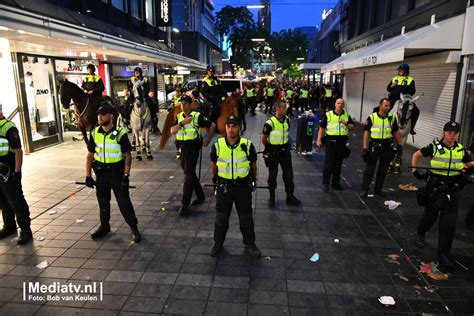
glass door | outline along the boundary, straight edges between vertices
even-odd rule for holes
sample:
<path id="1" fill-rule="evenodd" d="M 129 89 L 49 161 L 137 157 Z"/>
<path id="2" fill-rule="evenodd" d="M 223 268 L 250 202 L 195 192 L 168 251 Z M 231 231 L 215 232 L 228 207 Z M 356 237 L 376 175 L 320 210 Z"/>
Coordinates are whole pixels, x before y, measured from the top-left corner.
<path id="1" fill-rule="evenodd" d="M 467 146 L 474 142 L 474 74 L 468 74 L 467 76 L 464 103 L 465 114 L 464 115 L 464 121 L 462 125 L 463 131 L 462 136 L 461 134 L 462 139 L 462 143 Z"/>

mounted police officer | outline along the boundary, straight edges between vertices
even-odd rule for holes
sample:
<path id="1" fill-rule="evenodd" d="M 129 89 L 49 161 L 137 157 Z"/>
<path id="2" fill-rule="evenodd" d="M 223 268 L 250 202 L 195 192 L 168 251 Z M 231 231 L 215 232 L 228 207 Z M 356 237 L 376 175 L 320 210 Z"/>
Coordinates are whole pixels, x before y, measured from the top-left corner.
<path id="1" fill-rule="evenodd" d="M 141 236 L 137 226 L 138 222 L 135 213 L 129 194 L 129 178 L 131 166 L 131 145 L 127 135 L 127 130 L 121 128 L 117 129 L 114 125 L 113 116 L 115 110 L 111 103 L 102 101 L 97 112 L 99 126 L 93 129 L 89 139 L 87 160 L 86 161 L 86 185 L 91 188 L 96 186 L 96 195 L 98 200 L 100 211 L 100 225 L 97 230 L 91 234 L 91 238 L 95 240 L 105 236 L 111 231 L 110 222 L 110 209 L 111 191 L 113 191 L 117 201 L 118 206 L 126 222 L 131 229 L 133 236 L 135 242 L 140 242 Z M 91 170 L 93 169 L 96 176 L 96 182 L 92 177 Z"/>
<path id="2" fill-rule="evenodd" d="M 2 104 L 0 104 L 0 206 L 2 213 L 4 226 L 0 231 L 0 240 L 9 236 L 17 234 L 17 223 L 21 230 L 17 242 L 19 246 L 27 243 L 32 240 L 32 232 L 30 226 L 30 216 L 29 207 L 23 195 L 21 180 L 21 172 L 23 157 L 23 152 L 21 148 L 21 142 L 18 131 L 14 123 L 4 117 L 3 113 Z"/>
<path id="3" fill-rule="evenodd" d="M 93 64 L 87 64 L 87 70 L 88 74 L 84 77 L 81 88 L 82 88 L 84 92 L 88 95 L 93 104 L 98 106 L 99 103 L 102 97 L 102 94 L 105 89 L 103 82 L 100 76 L 95 74 L 96 68 Z"/>
<path id="4" fill-rule="evenodd" d="M 275 192 L 277 185 L 278 166 L 281 165 L 283 174 L 283 179 L 285 187 L 287 204 L 297 206 L 302 202 L 294 196 L 293 172 L 289 140 L 290 124 L 290 119 L 286 116 L 287 104 L 284 100 L 278 100 L 275 104 L 275 115 L 268 119 L 264 125 L 262 133 L 261 140 L 265 148 L 265 161 L 269 170 L 268 183 L 270 190 L 270 197 L 268 201 L 268 206 L 273 207 L 275 204 Z"/>
<path id="5" fill-rule="evenodd" d="M 255 244 L 255 235 L 252 208 L 252 192 L 255 187 L 257 171 L 256 160 L 257 162 L 257 155 L 254 147 L 250 140 L 240 136 L 239 126 L 240 124 L 238 117 L 231 115 L 226 119 L 226 137 L 220 137 L 211 150 L 211 171 L 213 175 L 213 181 L 216 186 L 216 214 L 214 234 L 214 244 L 209 255 L 215 257 L 219 255 L 223 249 L 223 245 L 229 225 L 229 218 L 234 202 L 238 214 L 240 227 L 245 248 L 245 254 L 254 257 L 260 257 L 261 253 Z"/>
<path id="6" fill-rule="evenodd" d="M 184 172 L 183 194 L 181 204 L 179 211 L 179 216 L 186 216 L 190 212 L 189 205 L 197 206 L 205 201 L 205 196 L 199 180 L 196 174 L 196 167 L 198 160 L 200 151 L 203 146 L 207 147 L 212 139 L 215 129 L 215 124 L 202 115 L 198 112 L 192 111 L 192 98 L 188 96 L 183 96 L 181 103 L 182 112 L 179 113 L 175 122 L 171 129 L 171 133 L 175 135 L 181 149 L 181 166 Z M 201 128 L 208 128 L 208 138 L 203 142 L 201 132 Z M 196 193 L 196 199 L 191 202 L 193 191 Z"/>
<path id="7" fill-rule="evenodd" d="M 400 94 L 413 96 L 416 92 L 415 81 L 413 77 L 409 75 L 410 71 L 410 67 L 407 63 L 403 63 L 397 68 L 398 74 L 392 78 L 387 86 L 387 90 L 389 93 L 389 98 L 392 109 L 396 101 L 400 100 Z M 414 135 L 415 133 L 414 128 L 416 124 L 419 117 L 420 111 L 416 105 L 415 105 L 412 111 L 411 118 L 411 129 L 410 133 Z"/>
<path id="8" fill-rule="evenodd" d="M 382 189 L 388 169 L 396 151 L 401 149 L 401 139 L 396 118 L 390 111 L 390 101 L 386 98 L 382 98 L 379 103 L 379 112 L 371 114 L 367 119 L 364 126 L 363 147 L 362 159 L 367 163 L 362 182 L 362 191 L 360 195 L 363 198 L 367 197 L 370 184 L 376 168 L 377 162 L 379 162 L 374 189 L 375 194 L 382 197 L 387 196 Z"/>
<path id="9" fill-rule="evenodd" d="M 345 104 L 344 99 L 337 99 L 335 103 L 335 110 L 327 112 L 321 121 L 317 141 L 317 145 L 320 149 L 324 144 L 326 148 L 323 175 L 323 190 L 328 191 L 332 174 L 332 187 L 337 190 L 343 190 L 343 189 L 340 183 L 340 178 L 342 167 L 342 162 L 346 155 L 348 149 L 346 146 L 349 136 L 349 130 L 354 129 L 354 123 L 349 113 L 344 110 Z M 323 135 L 326 135 L 323 144 Z"/>
<path id="10" fill-rule="evenodd" d="M 216 70 L 214 65 L 208 65 L 206 69 L 208 74 L 203 78 L 201 89 L 202 93 L 206 99 L 206 103 L 207 102 L 211 104 L 211 111 L 210 118 L 212 122 L 216 122 L 218 115 L 220 111 L 220 106 L 223 101 L 227 98 L 227 94 L 219 79 L 215 75 Z"/>
<path id="11" fill-rule="evenodd" d="M 451 250 L 455 231 L 461 192 L 465 183 L 465 179 L 463 173 L 463 168 L 474 166 L 474 163 L 467 151 L 461 144 L 457 143 L 460 129 L 460 125 L 457 122 L 451 121 L 446 123 L 443 129 L 443 138 L 432 143 L 414 153 L 412 157 L 412 171 L 414 176 L 419 179 L 427 180 L 427 185 L 425 191 L 426 204 L 424 214 L 418 225 L 417 240 L 418 247 L 423 248 L 425 245 L 425 235 L 436 221 L 439 213 L 440 214 L 439 223 L 438 246 L 437 253 L 441 269 L 450 269 L 454 268 L 454 263 L 451 257 Z M 421 157 L 431 157 L 430 164 L 430 171 L 426 174 L 421 174 L 417 169 L 418 163 Z"/>
<path id="12" fill-rule="evenodd" d="M 143 71 L 141 67 L 135 67 L 133 75 L 130 79 L 127 84 L 128 91 L 130 95 L 129 100 L 132 105 L 137 97 L 141 103 L 145 102 L 147 103 L 149 95 L 151 84 L 150 79 L 143 75 Z M 140 88 L 140 95 L 135 95 L 134 88 L 137 83 Z"/>

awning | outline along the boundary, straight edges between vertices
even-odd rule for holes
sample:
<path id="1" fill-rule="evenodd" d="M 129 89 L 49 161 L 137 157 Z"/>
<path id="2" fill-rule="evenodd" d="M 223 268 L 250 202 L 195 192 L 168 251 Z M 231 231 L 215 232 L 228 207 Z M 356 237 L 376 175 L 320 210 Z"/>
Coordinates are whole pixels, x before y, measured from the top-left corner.
<path id="1" fill-rule="evenodd" d="M 7 38 L 18 43 L 12 46 L 12 51 L 19 51 L 19 48 L 27 48 L 26 53 L 47 53 L 53 56 L 75 57 L 70 52 L 92 51 L 108 56 L 107 60 L 124 59 L 139 61 L 144 61 L 175 66 L 182 66 L 194 70 L 205 70 L 206 64 L 193 59 L 169 52 L 155 46 L 147 45 L 142 38 L 136 37 L 140 41 L 133 41 L 123 38 L 59 20 L 8 6 L 0 5 L 0 37 Z"/>
<path id="2" fill-rule="evenodd" d="M 372 66 L 403 61 L 407 57 L 411 55 L 448 50 L 460 50 L 462 47 L 462 40 L 465 15 L 463 14 L 450 19 L 439 22 L 384 41 L 381 41 L 342 56 L 332 61 L 322 68 L 322 72 L 337 72 L 347 69 Z"/>
<path id="3" fill-rule="evenodd" d="M 298 66 L 298 70 L 321 70 L 322 67 L 326 65 L 327 64 L 321 63 L 303 63 Z"/>

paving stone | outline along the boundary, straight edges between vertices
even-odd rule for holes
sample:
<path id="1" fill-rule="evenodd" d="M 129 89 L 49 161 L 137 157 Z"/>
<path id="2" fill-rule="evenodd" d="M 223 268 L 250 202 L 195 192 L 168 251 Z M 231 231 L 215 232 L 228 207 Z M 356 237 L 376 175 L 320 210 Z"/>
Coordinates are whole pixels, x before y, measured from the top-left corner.
<path id="1" fill-rule="evenodd" d="M 175 283 L 178 276 L 178 274 L 176 273 L 169 273 L 149 272 L 145 272 L 142 277 L 140 281 L 140 283 L 162 284 L 167 284 L 171 285 Z"/>
<path id="2" fill-rule="evenodd" d="M 125 282 L 135 282 L 135 283 L 139 281 L 143 274 L 143 272 L 137 271 L 128 271 L 116 270 L 112 270 L 108 275 L 106 278 L 106 281 Z"/>
<path id="3" fill-rule="evenodd" d="M 287 315 L 289 314 L 289 310 L 288 306 L 278 305 L 271 305 L 253 304 L 249 304 L 248 307 L 248 314 L 246 315 L 256 315 L 254 316 L 261 315 Z"/>
<path id="4" fill-rule="evenodd" d="M 213 315 L 217 316 L 224 315 L 235 315 L 237 316 L 242 315 L 246 315 L 247 311 L 247 304 L 238 303 L 220 302 L 209 302 L 207 305 L 205 314 L 208 315 Z"/>
<path id="5" fill-rule="evenodd" d="M 288 304 L 288 300 L 287 293 L 285 292 L 270 291 L 258 290 L 251 289 L 249 292 L 249 303 L 258 304 L 282 305 L 286 305 Z"/>
<path id="6" fill-rule="evenodd" d="M 324 286 L 323 282 L 310 281 L 294 280 L 287 280 L 287 285 L 288 291 L 293 292 L 313 293 L 324 294 L 325 292 Z"/>
<path id="7" fill-rule="evenodd" d="M 214 288 L 212 288 L 211 291 L 209 299 L 211 301 L 231 302 L 238 303 L 246 303 L 248 302 L 249 290 L 239 289 Z"/>
<path id="8" fill-rule="evenodd" d="M 233 288 L 244 289 L 248 289 L 249 287 L 249 278 L 245 277 L 223 276 L 215 276 L 213 284 L 213 287 Z"/>
<path id="9" fill-rule="evenodd" d="M 195 315 L 204 313 L 206 306 L 206 302 L 204 301 L 191 300 L 173 299 L 168 299 L 164 308 L 163 309 L 163 313 L 170 314 L 188 314 L 190 313 Z"/>
<path id="10" fill-rule="evenodd" d="M 124 306 L 123 311 L 141 312 L 148 313 L 152 313 L 157 314 L 161 312 L 165 304 L 165 299 L 158 298 L 144 297 L 140 297 L 130 296 Z"/>
<path id="11" fill-rule="evenodd" d="M 176 282 L 177 285 L 187 285 L 199 287 L 210 287 L 212 283 L 213 276 L 209 275 L 186 274 L 185 274 L 179 274 L 177 279 Z"/>
<path id="12" fill-rule="evenodd" d="M 210 288 L 209 287 L 187 286 L 179 285 L 175 285 L 169 295 L 170 298 L 177 299 L 181 299 L 200 300 L 205 301 L 207 300 Z"/>

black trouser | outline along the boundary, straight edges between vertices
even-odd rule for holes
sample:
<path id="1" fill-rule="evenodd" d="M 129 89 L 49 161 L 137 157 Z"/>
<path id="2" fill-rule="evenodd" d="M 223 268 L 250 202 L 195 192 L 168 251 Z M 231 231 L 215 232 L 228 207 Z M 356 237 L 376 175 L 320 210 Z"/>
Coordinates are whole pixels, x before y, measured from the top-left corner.
<path id="1" fill-rule="evenodd" d="M 362 189 L 366 191 L 368 190 L 374 174 L 376 168 L 377 162 L 379 162 L 374 189 L 375 191 L 379 191 L 382 189 L 386 175 L 388 171 L 389 166 L 394 156 L 394 150 L 390 144 L 371 144 L 367 163 L 362 182 Z"/>
<path id="2" fill-rule="evenodd" d="M 271 190 L 275 190 L 277 186 L 278 165 L 281 165 L 283 175 L 282 177 L 284 182 L 285 188 L 287 195 L 293 195 L 294 191 L 293 174 L 292 162 L 290 149 L 287 146 L 282 150 L 275 149 L 269 156 L 268 160 L 268 164 L 269 174 L 267 182 Z"/>
<path id="3" fill-rule="evenodd" d="M 210 99 L 211 108 L 210 113 L 210 117 L 209 117 L 212 122 L 216 122 L 220 112 L 220 102 L 216 99 L 212 99 L 211 101 Z"/>
<path id="4" fill-rule="evenodd" d="M 7 229 L 16 230 L 15 216 L 19 227 L 23 230 L 30 230 L 30 216 L 29 207 L 24 197 L 22 189 L 21 181 L 14 181 L 11 174 L 7 182 L 0 181 L 0 207 L 2 211 L 4 226 Z"/>
<path id="5" fill-rule="evenodd" d="M 95 168 L 96 180 L 96 194 L 100 209 L 100 218 L 101 226 L 106 227 L 110 227 L 109 223 L 110 219 L 111 203 L 110 205 L 111 195 L 111 191 L 113 191 L 119 208 L 127 224 L 132 228 L 136 227 L 138 222 L 135 213 L 129 194 L 129 188 L 121 185 L 123 175 L 123 171 L 119 168 L 103 168 L 99 169 Z"/>
<path id="6" fill-rule="evenodd" d="M 307 111 L 309 109 L 308 106 L 308 98 L 299 98 L 299 107 L 303 113 L 303 111 Z"/>
<path id="7" fill-rule="evenodd" d="M 423 236 L 428 232 L 437 219 L 439 213 L 440 214 L 439 223 L 438 248 L 438 255 L 449 255 L 452 247 L 458 213 L 460 196 L 460 191 L 454 192 L 449 194 L 449 200 L 445 194 L 433 194 L 434 185 L 433 181 L 429 181 L 426 188 L 429 195 L 428 203 L 425 208 L 424 214 L 418 225 L 418 235 Z"/>
<path id="8" fill-rule="evenodd" d="M 268 113 L 268 110 L 270 110 L 270 114 L 271 113 L 274 102 L 274 96 L 268 96 L 265 98 L 265 102 L 266 106 L 265 109 L 265 113 Z"/>
<path id="9" fill-rule="evenodd" d="M 199 180 L 196 174 L 196 168 L 200 153 L 202 142 L 198 141 L 184 141 L 180 142 L 181 154 L 181 166 L 184 172 L 183 194 L 182 197 L 182 206 L 186 207 L 190 204 L 192 196 L 193 191 L 195 192 L 196 196 L 201 198 L 205 196 Z"/>
<path id="10" fill-rule="evenodd" d="M 255 112 L 255 111 L 257 104 L 256 97 L 247 97 L 247 105 L 250 109 L 250 113 L 253 115 L 257 114 Z"/>
<path id="11" fill-rule="evenodd" d="M 344 153 L 347 141 L 347 137 L 339 137 L 331 139 L 330 137 L 327 137 L 325 145 L 325 157 L 323 173 L 323 184 L 329 185 L 332 174 L 332 184 L 339 184 L 342 166 L 343 158 Z"/>
<path id="12" fill-rule="evenodd" d="M 233 204 L 234 202 L 238 214 L 240 229 L 243 236 L 243 241 L 244 245 L 253 245 L 255 242 L 255 235 L 252 208 L 252 200 L 251 189 L 247 186 L 243 186 L 241 187 L 230 187 L 224 192 L 217 192 L 216 197 L 216 214 L 214 236 L 215 244 L 222 246 L 225 240 L 226 234 L 229 227 L 229 220 Z"/>

